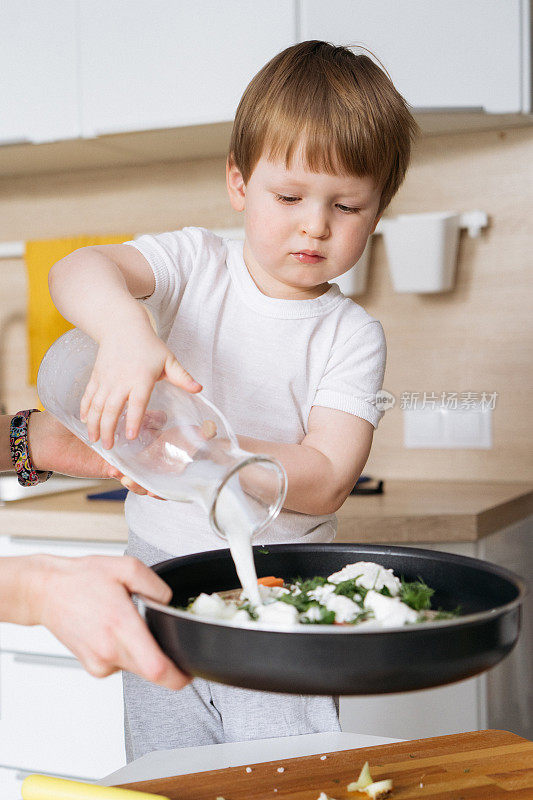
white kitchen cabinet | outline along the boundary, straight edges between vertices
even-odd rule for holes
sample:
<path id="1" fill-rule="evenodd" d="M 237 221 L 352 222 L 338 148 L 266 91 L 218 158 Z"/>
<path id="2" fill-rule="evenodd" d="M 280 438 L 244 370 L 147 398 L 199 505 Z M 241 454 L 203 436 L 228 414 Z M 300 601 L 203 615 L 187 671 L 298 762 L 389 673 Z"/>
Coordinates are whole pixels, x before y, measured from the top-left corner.
<path id="1" fill-rule="evenodd" d="M 413 692 L 364 697 L 343 697 L 340 701 L 340 720 L 343 731 L 373 735 L 390 736 L 394 738 L 413 739 L 477 730 L 481 728 L 479 716 L 479 678 L 474 678 L 448 686 Z"/>
<path id="2" fill-rule="evenodd" d="M 131 0 L 126 4 L 121 0 L 80 0 L 82 129 L 84 136 L 221 122 L 233 119 L 240 96 L 253 75 L 269 58 L 296 40 L 294 0 L 257 0 L 253 4 L 246 0 L 179 0 Z"/>
<path id="3" fill-rule="evenodd" d="M 28 627 L 1 623 L 0 628 L 0 767 L 0 797 L 10 798 L 6 788 L 18 787 L 22 780 L 20 771 L 39 772 L 82 779 L 97 779 L 122 765 L 125 761 L 123 723 L 122 684 L 120 673 L 104 679 L 97 679 L 88 674 L 65 646 L 42 626 Z M 41 553 L 75 557 L 90 555 L 122 555 L 126 544 L 96 542 L 35 539 L 0 536 L 0 556 L 24 556 Z"/>
<path id="4" fill-rule="evenodd" d="M 103 679 L 96 679 L 84 671 L 79 662 L 72 658 L 1 652 L 0 657 L 0 765 L 19 769 L 45 772 L 80 778 L 97 779 L 123 765 L 124 759 L 121 677 L 118 673 Z"/>
<path id="5" fill-rule="evenodd" d="M 481 109 L 493 113 L 531 112 L 531 55 L 530 0 L 402 0 L 328 0 L 301 0 L 301 40 L 324 39 L 335 44 L 364 46 L 373 52 L 386 68 L 399 91 L 415 109 Z"/>
<path id="6" fill-rule="evenodd" d="M 77 4 L 72 0 L 48 0 L 42 3 L 29 0 L 2 0 L 0 7 L 0 144 L 27 141 L 37 143 L 71 138 L 79 135 L 77 46 Z"/>
<path id="7" fill-rule="evenodd" d="M 0 766 L 0 796 L 5 800 L 20 800 L 21 796 L 21 787 L 24 779 L 28 773 L 14 769 L 2 768 Z"/>
<path id="8" fill-rule="evenodd" d="M 343 731 L 405 739 L 414 739 L 482 729 L 486 727 L 486 707 L 483 689 L 483 678 L 476 677 L 446 686 L 412 692 L 371 696 L 340 697 L 340 723 Z M 461 556 L 478 557 L 478 546 L 476 542 L 453 543 L 409 545 L 409 546 L 454 553 Z"/>
<path id="9" fill-rule="evenodd" d="M 479 676 L 443 687 L 415 692 L 367 697 L 343 697 L 340 701 L 340 716 L 343 731 L 413 739 L 488 728 L 508 730 L 526 738 L 533 737 L 533 699 L 531 689 L 533 685 L 533 597 L 530 591 L 525 597 L 522 608 L 522 626 L 519 640 L 513 651 L 495 667 Z M 512 570 L 529 581 L 531 568 L 533 517 L 531 516 L 474 542 L 409 545 L 411 546 L 443 551 L 486 560 Z"/>

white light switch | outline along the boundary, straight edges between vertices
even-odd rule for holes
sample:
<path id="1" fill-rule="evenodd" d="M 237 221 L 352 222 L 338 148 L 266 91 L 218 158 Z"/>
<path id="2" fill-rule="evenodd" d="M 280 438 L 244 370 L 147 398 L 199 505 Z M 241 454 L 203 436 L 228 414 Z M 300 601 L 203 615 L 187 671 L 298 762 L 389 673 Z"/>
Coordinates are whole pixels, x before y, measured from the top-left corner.
<path id="1" fill-rule="evenodd" d="M 483 407 L 479 404 L 474 404 L 464 408 L 449 409 L 435 408 L 403 409 L 404 421 L 404 443 L 406 448 L 457 449 L 491 449 L 493 445 L 492 438 L 492 409 L 488 407 Z"/>

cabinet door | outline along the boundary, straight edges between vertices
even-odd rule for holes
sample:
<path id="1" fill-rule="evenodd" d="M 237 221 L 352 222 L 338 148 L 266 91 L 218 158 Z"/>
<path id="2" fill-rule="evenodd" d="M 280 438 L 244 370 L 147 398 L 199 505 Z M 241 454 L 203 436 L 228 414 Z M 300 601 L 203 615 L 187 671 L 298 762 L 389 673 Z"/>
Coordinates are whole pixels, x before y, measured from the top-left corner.
<path id="1" fill-rule="evenodd" d="M 478 703 L 479 685 L 479 678 L 474 678 L 448 686 L 406 693 L 391 694 L 367 697 L 340 697 L 340 721 L 343 732 L 351 732 L 405 739 L 415 739 L 475 730 L 479 729 Z"/>
<path id="2" fill-rule="evenodd" d="M 76 3 L 72 0 L 47 0 L 43 2 L 28 0 L 1 0 L 0 13 L 0 144 L 25 141 L 40 142 L 72 138 L 80 135 L 78 114 L 77 47 Z"/>
<path id="3" fill-rule="evenodd" d="M 342 45 L 362 45 L 370 49 L 385 66 L 396 86 L 410 104 L 416 108 L 481 108 L 494 113 L 509 113 L 529 110 L 529 100 L 524 82 L 529 82 L 527 59 L 530 34 L 525 30 L 528 14 L 527 0 L 403 0 L 328 0 L 302 0 L 302 16 L 301 39 L 323 39 Z"/>
<path id="4" fill-rule="evenodd" d="M 150 0 L 131 0 L 126 4 L 121 0 L 81 0 L 81 68 L 84 135 L 174 127 L 232 120 L 241 94 L 255 72 L 277 52 L 295 41 L 294 0 L 255 0 L 254 4 L 246 0 Z"/>
<path id="5" fill-rule="evenodd" d="M 85 672 L 76 660 L 69 658 L 10 653 L 1 653 L 0 658 L 0 764 L 24 770 L 39 771 L 78 778 L 98 779 L 124 765 L 122 688 L 120 673 L 104 679 L 96 679 Z"/>
<path id="6" fill-rule="evenodd" d="M 0 768 L 0 796 L 6 800 L 20 800 L 21 796 L 21 786 L 24 779 L 29 773 L 20 772 L 14 769 Z"/>

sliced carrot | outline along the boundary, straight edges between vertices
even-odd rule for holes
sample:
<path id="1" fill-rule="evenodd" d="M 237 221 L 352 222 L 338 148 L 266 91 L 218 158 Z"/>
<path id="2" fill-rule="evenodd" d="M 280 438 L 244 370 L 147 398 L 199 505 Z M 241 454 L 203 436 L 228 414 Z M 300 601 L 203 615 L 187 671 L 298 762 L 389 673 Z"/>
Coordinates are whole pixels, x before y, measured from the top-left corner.
<path id="1" fill-rule="evenodd" d="M 284 582 L 283 578 L 277 578 L 273 576 L 263 577 L 258 579 L 258 584 L 269 587 L 283 586 Z"/>

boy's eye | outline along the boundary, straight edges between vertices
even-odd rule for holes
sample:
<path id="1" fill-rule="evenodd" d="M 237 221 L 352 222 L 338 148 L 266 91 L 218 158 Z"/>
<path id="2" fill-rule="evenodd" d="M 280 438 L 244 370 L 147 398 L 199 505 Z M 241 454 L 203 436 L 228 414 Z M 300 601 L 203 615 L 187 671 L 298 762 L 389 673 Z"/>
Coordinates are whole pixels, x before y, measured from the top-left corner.
<path id="1" fill-rule="evenodd" d="M 276 194 L 275 195 L 277 201 L 288 204 L 293 204 L 299 201 L 299 197 Z M 350 207 L 338 204 L 337 207 L 344 213 L 351 214 L 358 213 L 359 208 Z"/>

